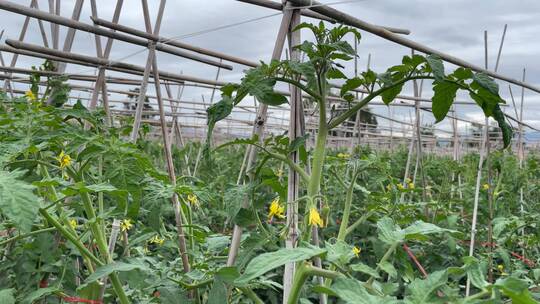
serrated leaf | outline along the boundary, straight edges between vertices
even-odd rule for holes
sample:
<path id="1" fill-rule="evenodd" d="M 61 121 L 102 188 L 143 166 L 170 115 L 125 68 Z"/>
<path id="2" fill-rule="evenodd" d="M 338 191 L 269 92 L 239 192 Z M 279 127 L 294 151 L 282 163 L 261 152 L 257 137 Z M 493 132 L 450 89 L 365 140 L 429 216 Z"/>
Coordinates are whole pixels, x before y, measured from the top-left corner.
<path id="1" fill-rule="evenodd" d="M 494 95 L 498 96 L 499 94 L 499 88 L 497 83 L 491 78 L 487 75 L 483 73 L 476 73 L 473 75 L 473 79 L 481 86 L 487 90 Z"/>
<path id="2" fill-rule="evenodd" d="M 250 281 L 264 274 L 269 271 L 289 263 L 297 262 L 309 259 L 315 256 L 319 256 L 327 251 L 324 249 L 313 247 L 299 247 L 292 249 L 285 248 L 277 251 L 262 254 L 252 259 L 241 276 L 235 280 L 235 284 L 244 285 Z"/>
<path id="3" fill-rule="evenodd" d="M 88 276 L 84 283 L 85 285 L 107 276 L 114 272 L 123 272 L 138 269 L 145 271 L 151 271 L 148 267 L 142 264 L 132 264 L 121 262 L 113 262 L 115 263 L 108 264 L 101 266 L 95 270 L 95 272 Z"/>
<path id="4" fill-rule="evenodd" d="M 503 294 L 507 296 L 511 299 L 513 304 L 534 304 L 538 302 L 533 299 L 528 289 L 529 285 L 526 281 L 513 277 L 509 277 L 497 280 L 493 287 L 495 287 L 502 291 Z"/>
<path id="5" fill-rule="evenodd" d="M 380 277 L 376 270 L 369 266 L 365 264 L 361 263 L 357 263 L 357 264 L 350 265 L 350 268 L 354 271 L 359 272 L 370 275 L 371 276 L 377 279 L 381 278 Z"/>
<path id="6" fill-rule="evenodd" d="M 11 220 L 20 231 L 22 233 L 29 232 L 33 223 L 37 216 L 40 208 L 39 199 L 33 192 L 36 188 L 36 187 L 18 179 L 23 175 L 23 171 L 14 171 L 10 172 L 4 171 L 0 171 L 0 210 L 7 218 Z"/>
<path id="7" fill-rule="evenodd" d="M 356 77 L 355 77 L 347 80 L 346 81 L 341 88 L 340 95 L 341 96 L 343 97 L 346 93 L 357 88 L 363 84 L 364 82 L 364 80 L 360 78 Z"/>
<path id="8" fill-rule="evenodd" d="M 381 94 L 382 99 L 384 103 L 388 105 L 391 102 L 396 98 L 396 96 L 400 94 L 402 90 L 404 83 L 400 83 L 402 84 L 394 85 L 393 85 L 388 89 Z"/>
<path id="9" fill-rule="evenodd" d="M 459 89 L 459 86 L 451 82 L 445 81 L 437 82 L 433 87 L 434 94 L 432 98 L 432 108 L 433 114 L 436 119 L 436 122 L 440 122 L 445 118 L 453 103 L 456 97 L 457 90 Z"/>
<path id="10" fill-rule="evenodd" d="M 444 65 L 440 57 L 436 55 L 432 54 L 428 56 L 427 55 L 426 60 L 427 62 L 432 71 L 436 81 L 440 81 L 444 79 L 445 75 L 444 70 Z"/>
<path id="11" fill-rule="evenodd" d="M 498 125 L 501 130 L 503 139 L 503 142 L 504 148 L 508 147 L 511 143 L 511 138 L 512 140 L 513 133 L 512 129 L 507 122 L 504 114 L 500 108 L 498 104 L 494 107 L 493 112 L 493 118 L 497 121 Z"/>
<path id="12" fill-rule="evenodd" d="M 15 298 L 13 294 L 14 293 L 14 289 L 2 289 L 4 290 L 0 290 L 0 303 L 7 304 L 15 304 Z"/>
<path id="13" fill-rule="evenodd" d="M 397 271 L 393 265 L 393 264 L 387 261 L 385 261 L 383 262 L 378 264 L 381 270 L 382 270 L 388 274 L 391 278 L 396 278 L 397 276 Z"/>
<path id="14" fill-rule="evenodd" d="M 432 272 L 426 279 L 416 279 L 407 286 L 407 289 L 411 296 L 407 297 L 406 299 L 415 304 L 433 303 L 437 295 L 434 293 L 439 289 L 444 285 L 445 285 L 448 279 L 448 274 L 446 270 Z"/>
<path id="15" fill-rule="evenodd" d="M 377 304 L 384 303 L 388 304 L 399 303 L 394 297 L 384 296 L 377 296 L 370 294 L 362 284 L 357 280 L 349 278 L 339 277 L 333 281 L 334 282 L 331 287 L 334 293 L 341 299 L 347 303 L 354 304 Z"/>

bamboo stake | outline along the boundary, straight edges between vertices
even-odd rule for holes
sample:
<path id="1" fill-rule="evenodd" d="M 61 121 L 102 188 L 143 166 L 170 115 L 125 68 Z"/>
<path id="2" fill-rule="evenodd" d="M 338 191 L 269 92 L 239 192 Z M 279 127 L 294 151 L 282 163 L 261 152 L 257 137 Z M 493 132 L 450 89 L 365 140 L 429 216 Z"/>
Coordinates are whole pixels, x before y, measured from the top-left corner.
<path id="1" fill-rule="evenodd" d="M 120 220 L 116 219 L 114 219 L 112 225 L 111 234 L 109 240 L 108 246 L 109 254 L 112 260 L 114 250 L 120 229 Z M 104 296 L 107 283 L 108 279 L 109 278 L 105 277 L 102 282 L 102 285 L 100 289 L 99 300 L 102 301 Z"/>
<path id="2" fill-rule="evenodd" d="M 89 108 L 92 109 L 96 107 L 100 88 L 102 92 L 103 103 L 107 114 L 109 122 L 111 122 L 106 81 L 105 80 L 105 70 L 101 65 L 98 70 L 98 75 L 95 83 L 95 87 L 92 93 L 91 102 L 90 100 Z M 101 49 L 101 37 L 95 33 L 96 49 L 98 57 L 105 59 L 109 58 L 112 47 L 113 39 L 109 37 L 106 44 L 104 53 Z M 123 0 L 118 0 L 114 11 L 113 16 L 112 22 L 114 23 L 118 22 L 120 14 L 123 4 Z M 98 17 L 97 10 L 95 0 L 91 0 L 92 12 L 92 17 Z"/>
<path id="3" fill-rule="evenodd" d="M 142 112 L 146 98 L 146 94 L 149 76 L 153 66 L 154 66 L 153 73 L 154 71 L 154 81 L 159 73 L 157 66 L 152 65 L 156 57 L 155 55 L 155 43 L 148 41 L 148 53 L 147 60 L 139 93 L 138 103 L 137 107 L 132 131 L 131 136 L 131 140 L 135 143 L 138 137 L 138 132 L 140 125 L 142 116 Z M 155 22 L 153 33 L 158 35 L 160 29 L 166 0 L 161 0 L 156 21 Z M 146 1 L 143 0 L 141 1 L 145 18 L 145 26 L 147 32 L 152 32 L 152 29 L 149 18 L 145 16 L 149 16 L 148 7 Z M 159 86 L 156 81 L 156 88 L 160 87 Z"/>
<path id="4" fill-rule="evenodd" d="M 149 60 L 152 64 L 152 68 L 155 82 L 155 87 L 160 116 L 161 127 L 167 166 L 167 169 L 171 183 L 174 187 L 176 184 L 176 178 L 174 165 L 172 157 L 171 148 L 169 141 L 169 134 L 163 106 L 163 102 L 161 96 L 161 89 L 156 54 L 151 50 L 148 52 L 154 57 Z M 189 259 L 186 247 L 186 243 L 182 219 L 180 202 L 177 195 L 175 193 L 171 198 L 175 215 L 178 238 L 178 245 L 182 260 L 184 273 L 186 273 L 190 271 Z M 159 31 L 160 27 L 166 0 L 161 0 L 160 5 L 153 32 L 157 34 Z M 142 0 L 144 19 L 147 32 L 152 33 L 152 27 L 150 23 L 150 18 L 147 4 L 145 0 Z M 143 104 L 139 103 L 138 108 L 142 110 Z M 140 96 L 144 96 L 142 92 Z"/>
<path id="5" fill-rule="evenodd" d="M 79 30 L 100 35 L 124 41 L 130 43 L 146 47 L 148 46 L 148 41 L 146 40 L 109 30 L 108 30 L 60 16 L 33 9 L 30 9 L 21 5 L 5 0 L 0 0 L 0 9 L 55 23 L 57 25 L 62 25 Z M 216 62 L 207 58 L 203 57 L 168 46 L 161 43 L 155 44 L 155 48 L 160 51 L 197 61 L 211 65 L 220 66 L 225 69 L 232 70 L 232 66 Z"/>
<path id="6" fill-rule="evenodd" d="M 292 18 L 292 12 L 288 10 L 283 12 L 283 14 L 280 26 L 274 47 L 272 56 L 272 60 L 280 60 L 286 37 Z M 227 261 L 227 266 L 232 266 L 234 265 L 239 248 L 242 234 L 242 228 L 235 224 L 233 231 L 232 238 Z M 260 103 L 260 104 L 253 128 L 252 134 L 262 140 L 265 124 L 267 120 L 267 110 L 268 108 L 266 104 Z M 250 173 L 256 159 L 256 150 L 250 146 L 246 150 L 247 157 L 246 161 L 245 172 Z M 249 203 L 246 198 L 243 204 L 245 208 Z M 239 176 L 243 176 L 244 172 L 240 171 Z"/>
<path id="7" fill-rule="evenodd" d="M 299 193 L 300 180 L 298 174 L 291 168 L 289 168 L 288 177 L 286 223 L 288 229 L 288 233 L 285 242 L 285 247 L 291 249 L 297 247 L 298 231 L 298 204 L 296 203 Z M 289 128 L 288 135 L 291 142 L 298 137 L 302 136 L 303 126 L 301 125 L 303 112 L 302 107 L 302 93 L 296 86 L 289 86 L 291 91 L 290 104 Z M 291 50 L 291 61 L 300 61 L 300 52 L 297 50 L 293 50 L 293 47 L 301 43 L 300 31 L 291 32 L 300 22 L 300 17 L 299 10 L 293 10 L 292 17 L 288 31 L 289 41 L 289 48 Z M 283 276 L 283 303 L 287 303 L 292 286 L 295 270 L 295 263 L 286 263 Z M 293 152 L 288 156 L 295 163 L 299 162 L 298 153 Z"/>
<path id="8" fill-rule="evenodd" d="M 70 52 L 73 44 L 76 31 L 76 29 L 71 27 L 70 27 L 66 36 L 63 47 L 63 51 L 66 52 Z M 74 6 L 72 15 L 71 20 L 76 21 L 78 21 L 81 13 L 84 0 L 77 0 Z M 57 71 L 61 73 L 65 71 L 66 65 L 65 63 L 60 63 L 57 67 Z M 58 14 L 59 16 L 59 11 Z"/>
<path id="9" fill-rule="evenodd" d="M 469 255 L 471 258 L 474 254 L 477 221 L 478 211 L 479 193 L 483 167 L 484 157 L 487 157 L 486 153 L 486 149 L 488 138 L 488 132 L 489 128 L 488 124 L 489 120 L 486 116 L 485 125 L 483 135 L 483 140 L 481 144 L 480 157 L 478 165 L 477 176 L 476 181 L 474 202 L 473 209 L 472 221 L 470 238 Z M 487 53 L 487 31 L 485 31 L 484 34 L 485 62 L 485 66 L 488 66 L 487 62 L 488 58 Z M 466 292 L 466 298 L 470 293 L 470 275 L 467 275 Z"/>

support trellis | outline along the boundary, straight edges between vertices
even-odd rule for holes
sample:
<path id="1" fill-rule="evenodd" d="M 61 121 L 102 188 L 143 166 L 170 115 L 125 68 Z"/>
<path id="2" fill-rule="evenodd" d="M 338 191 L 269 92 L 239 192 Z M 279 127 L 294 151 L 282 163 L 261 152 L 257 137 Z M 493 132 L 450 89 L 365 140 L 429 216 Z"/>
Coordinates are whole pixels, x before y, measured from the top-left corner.
<path id="1" fill-rule="evenodd" d="M 71 18 L 60 17 L 60 0 L 49 0 L 49 12 L 39 10 L 37 0 L 32 0 L 29 7 L 8 1 L 0 0 L 0 9 L 26 16 L 18 40 L 6 39 L 6 45 L 0 46 L 0 51 L 13 53 L 10 65 L 6 65 L 1 55 L 0 79 L 4 79 L 4 90 L 13 95 L 24 93 L 14 87 L 15 83 L 28 84 L 27 79 L 14 76 L 38 73 L 47 76 L 66 76 L 71 80 L 93 82 L 93 88 L 69 83 L 73 91 L 89 92 L 88 105 L 91 110 L 97 107 L 100 95 L 110 124 L 114 124 L 114 114 L 135 116 L 130 140 L 137 142 L 141 123 L 150 123 L 160 126 L 169 177 L 173 186 L 177 180 L 171 149 L 177 137 L 182 146 L 186 138 L 185 128 L 205 130 L 203 103 L 182 100 L 183 90 L 190 86 L 212 90 L 210 102 L 214 102 L 215 90 L 227 83 L 219 80 L 220 70 L 233 70 L 232 62 L 247 67 L 258 67 L 257 62 L 192 45 L 161 36 L 160 31 L 166 0 L 161 0 L 153 27 L 147 1 L 141 0 L 145 32 L 118 23 L 124 0 L 118 0 L 111 21 L 99 18 L 96 0 L 90 0 L 92 24 L 79 21 L 84 1 L 76 0 Z M 292 60 L 301 60 L 299 53 L 292 48 L 301 42 L 300 33 L 290 31 L 299 23 L 302 16 L 347 24 L 422 53 L 439 55 L 444 61 L 485 73 L 494 78 L 522 87 L 520 113 L 514 118 L 506 112 L 507 117 L 518 123 L 517 147 L 520 167 L 522 167 L 525 151 L 523 135 L 524 127 L 533 128 L 523 122 L 524 89 L 540 93 L 540 88 L 525 82 L 525 69 L 521 81 L 497 73 L 506 30 L 505 26 L 494 71 L 489 70 L 487 64 L 483 68 L 410 40 L 400 35 L 409 34 L 409 30 L 373 25 L 330 7 L 311 0 L 291 0 L 280 3 L 263 0 L 237 0 L 283 12 L 271 59 L 280 60 L 287 35 Z M 336 129 L 346 135 L 329 137 L 329 141 L 337 142 L 336 146 L 349 148 L 372 141 L 392 150 L 396 145 L 395 141 L 409 142 L 407 163 L 403 183 L 410 176 L 412 155 L 415 150 L 417 163 L 415 170 L 420 170 L 423 188 L 422 200 L 427 201 L 425 190 L 427 185 L 422 162 L 424 144 L 435 149 L 439 138 L 422 135 L 421 111 L 430 111 L 430 100 L 421 97 L 421 90 L 415 80 L 413 96 L 398 96 L 399 103 L 393 104 L 388 110 L 388 115 L 372 114 L 389 122 L 389 128 L 374 125 L 377 130 L 386 130 L 389 134 L 370 132 L 369 125 L 360 123 L 360 112 L 351 126 L 344 124 Z M 240 105 L 238 113 L 255 115 L 255 119 L 229 118 L 225 120 L 228 124 L 236 123 L 235 128 L 244 130 L 245 135 L 257 136 L 261 141 L 267 134 L 287 130 L 290 140 L 316 131 L 317 124 L 303 117 L 316 118 L 315 110 L 303 107 L 303 95 L 297 87 L 292 87 L 284 94 L 290 96 L 290 107 L 270 107 L 261 103 L 257 106 Z M 484 130 L 481 138 L 458 136 L 458 121 L 473 123 L 458 116 L 454 105 L 450 118 L 452 131 L 433 129 L 438 132 L 449 133 L 447 138 L 452 144 L 450 149 L 444 150 L 457 162 L 461 156 L 460 147 L 476 142 L 481 151 L 476 187 L 470 255 L 474 252 L 474 236 L 483 158 L 489 154 L 490 137 L 488 120 L 480 124 Z M 215 80 L 159 70 L 157 58 L 158 51 L 218 68 Z M 297 247 L 299 178 L 293 170 L 289 170 L 287 205 L 287 225 L 289 229 L 286 242 L 287 249 Z M 132 45 L 145 47 L 148 53 L 145 67 L 111 60 L 110 56 L 114 40 L 126 42 Z M 179 246 L 185 273 L 190 269 L 179 199 L 176 195 L 170 198 L 174 207 Z M 34 71 L 14 67 L 20 55 L 48 59 L 56 63 L 56 71 Z M 96 56 L 84 55 L 71 52 L 77 30 L 95 35 Z M 238 184 L 249 183 L 257 157 L 257 149 L 248 146 L 238 178 Z M 227 265 L 234 265 L 242 234 L 241 226 L 234 226 Z M 24 42 L 31 18 L 37 19 L 43 46 Z M 109 98 L 110 93 L 137 96 L 135 110 L 119 110 L 110 105 L 117 103 L 129 104 L 129 101 Z M 414 124 L 401 121 L 394 117 L 393 107 L 407 107 L 415 110 Z M 87 66 L 98 70 L 96 76 L 65 73 L 68 64 Z M 295 265 L 289 264 L 285 266 L 284 285 L 284 299 L 287 298 Z M 109 84 L 141 87 L 138 93 L 110 88 Z M 147 98 L 156 101 L 157 111 L 145 111 L 144 106 Z M 68 32 L 60 50 L 59 26 L 67 26 Z M 288 128 L 280 116 L 269 111 L 289 112 Z M 106 76 L 108 70 L 131 75 L 126 78 Z M 50 22 L 51 40 L 49 44 L 43 22 Z M 143 113 L 159 116 L 159 120 L 143 120 Z M 339 106 L 344 101 L 334 95 L 328 99 Z M 155 96 L 147 94 L 148 84 L 154 84 Z M 192 117 L 200 123 L 189 124 L 181 119 Z M 172 96 L 171 85 L 179 86 L 177 96 Z M 291 153 L 290 158 L 296 163 L 300 162 L 297 153 Z M 520 206 L 524 206 L 523 187 L 520 191 Z M 471 105 L 469 101 L 457 101 L 455 105 Z M 461 198 L 461 180 L 458 174 L 458 193 Z M 364 90 L 358 88 L 356 98 L 365 94 Z M 369 105 L 380 106 L 385 104 L 376 100 Z M 104 49 L 100 37 L 107 37 Z M 192 114 L 181 113 L 181 109 L 190 110 Z M 312 233 L 316 241 L 318 234 L 316 228 Z M 163 83 L 167 97 L 162 96 Z M 355 60 L 355 74 L 359 73 Z M 244 207 L 250 203 L 246 197 Z M 367 67 L 369 69 L 371 58 L 370 54 Z M 280 119 L 280 124 L 272 122 Z M 332 84 L 335 89 L 341 86 Z"/>

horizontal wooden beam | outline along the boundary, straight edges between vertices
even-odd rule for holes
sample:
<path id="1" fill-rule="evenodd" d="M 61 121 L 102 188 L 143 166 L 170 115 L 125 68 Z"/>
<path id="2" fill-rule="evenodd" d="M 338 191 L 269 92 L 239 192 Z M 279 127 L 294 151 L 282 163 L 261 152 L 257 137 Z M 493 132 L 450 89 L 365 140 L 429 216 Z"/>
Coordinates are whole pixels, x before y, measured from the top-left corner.
<path id="1" fill-rule="evenodd" d="M 272 9 L 282 11 L 283 9 L 283 4 L 272 1 L 264 0 L 237 0 L 237 1 L 251 4 Z M 336 20 L 327 16 L 318 13 L 313 11 L 308 8 L 308 9 L 301 10 L 301 14 L 304 16 L 326 21 L 333 23 L 336 23 Z M 406 29 L 402 29 L 393 27 L 381 26 L 387 30 L 394 33 L 399 34 L 409 35 L 411 30 Z"/>
<path id="2" fill-rule="evenodd" d="M 126 26 L 108 21 L 103 19 L 91 17 L 94 24 L 125 33 L 157 42 L 188 50 L 205 55 L 248 66 L 255 67 L 259 65 L 259 63 L 247 60 L 219 52 L 214 51 L 198 47 L 172 39 L 148 33 L 148 32 L 139 30 Z"/>
<path id="3" fill-rule="evenodd" d="M 0 0 L 0 9 L 50 22 L 86 32 L 92 33 L 103 36 L 146 47 L 148 46 L 148 41 L 144 39 L 134 37 L 88 24 L 64 17 L 21 5 L 8 1 Z M 225 64 L 187 52 L 178 49 L 170 46 L 159 43 L 156 43 L 156 50 L 189 59 L 228 70 L 233 70 L 232 66 Z"/>

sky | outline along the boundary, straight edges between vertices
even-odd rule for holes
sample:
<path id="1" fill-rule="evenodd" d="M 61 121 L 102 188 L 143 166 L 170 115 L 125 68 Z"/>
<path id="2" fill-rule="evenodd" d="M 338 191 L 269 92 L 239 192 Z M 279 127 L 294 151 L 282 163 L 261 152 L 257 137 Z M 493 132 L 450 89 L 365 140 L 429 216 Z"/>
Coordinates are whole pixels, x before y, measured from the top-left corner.
<path id="1" fill-rule="evenodd" d="M 505 0 L 476 1 L 472 0 L 439 1 L 431 0 L 352 0 L 346 1 L 326 0 L 322 2 L 360 19 L 374 24 L 408 29 L 412 32 L 407 38 L 480 66 L 484 65 L 484 31 L 488 31 L 488 60 L 489 70 L 494 68 L 504 26 L 508 26 L 501 56 L 498 73 L 517 79 L 521 78 L 523 67 L 527 70 L 527 82 L 540 87 L 540 42 L 537 38 L 540 30 L 540 1 L 534 0 L 509 1 Z M 174 1 L 167 1 L 160 34 L 165 37 L 175 37 L 183 42 L 254 61 L 269 61 L 282 15 L 276 11 L 232 0 L 190 0 Z M 366 68 L 368 54 L 371 54 L 371 69 L 377 72 L 383 72 L 389 67 L 400 63 L 402 56 L 411 54 L 409 49 L 360 30 L 362 37 L 358 49 L 358 64 L 361 71 Z M 158 53 L 158 64 L 161 70 L 209 79 L 215 79 L 218 68 L 168 54 Z M 147 56 L 146 50 L 142 47 L 114 41 L 110 58 L 143 66 Z M 141 2 L 136 0 L 125 0 L 119 23 L 144 31 Z M 540 94 L 525 90 L 524 103 L 524 121 L 540 129 Z M 25 17 L 10 12 L 0 11 L 1 26 L 5 31 L 3 39 L 17 39 Z M 92 56 L 96 55 L 94 35 L 77 31 L 72 52 Z M 192 102 L 210 102 L 212 90 L 196 88 L 185 88 L 181 99 Z M 233 71 L 220 70 L 219 80 L 238 82 L 247 67 L 232 63 Z M 483 114 L 474 106 L 463 105 L 456 108 L 459 117 L 479 121 L 483 121 Z M 111 20 L 116 1 L 96 0 L 99 18 Z M 43 45 L 37 22 L 32 19 L 25 42 Z M 504 109 L 506 113 L 515 116 L 507 83 L 499 82 L 501 95 L 510 105 Z M 392 107 L 392 116 L 398 120 L 411 121 L 411 110 L 403 107 Z M 94 75 L 95 69 L 81 66 L 69 65 L 66 72 Z M 17 67 L 29 68 L 33 65 L 38 65 L 43 61 L 27 57 L 20 57 Z M 61 15 L 70 17 L 75 0 L 62 0 Z M 90 0 L 86 0 L 80 21 L 91 24 Z M 286 124 L 287 113 L 275 109 L 272 114 L 285 120 L 276 119 L 275 123 Z M 159 0 L 149 0 L 150 13 L 154 22 Z M 383 115 L 389 115 L 388 107 L 372 106 L 374 112 Z M 423 113 L 422 124 L 433 124 L 433 119 L 430 113 Z M 514 96 L 519 107 L 521 88 L 512 85 Z M 355 75 L 351 61 L 346 65 L 345 74 L 349 76 Z M 435 127 L 450 130 L 450 122 L 446 119 Z M 430 86 L 426 84 L 422 96 L 428 97 L 432 95 Z M 37 0 L 41 9 L 47 10 L 49 1 Z M 234 114 L 241 119 L 254 119 L 250 114 Z M 412 87 L 407 85 L 402 93 L 412 95 Z M 59 41 L 63 42 L 66 30 L 62 27 Z M 3 52 L 4 60 L 9 63 L 11 55 Z M 302 32 L 302 39 L 311 39 L 307 32 Z M 447 63 L 446 70 L 451 72 L 455 67 Z M 467 128 L 467 123 L 459 123 L 460 130 Z M 81 97 L 88 97 L 88 93 L 73 93 Z M 319 22 L 312 19 L 302 17 L 305 22 Z M 20 4 L 29 5 L 30 1 L 15 1 Z M 49 24 L 44 23 L 50 40 Z M 153 86 L 149 86 L 149 94 L 154 94 Z M 110 99 L 123 99 L 113 94 Z M 253 105 L 253 100 L 247 100 L 245 104 Z M 379 119 L 381 126 L 389 123 Z M 469 100 L 464 96 L 457 96 L 461 100 Z M 215 94 L 214 103 L 220 94 Z M 187 113 L 194 112 L 183 109 Z"/>

